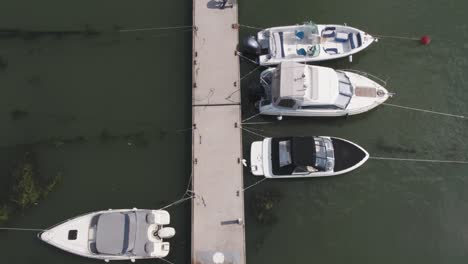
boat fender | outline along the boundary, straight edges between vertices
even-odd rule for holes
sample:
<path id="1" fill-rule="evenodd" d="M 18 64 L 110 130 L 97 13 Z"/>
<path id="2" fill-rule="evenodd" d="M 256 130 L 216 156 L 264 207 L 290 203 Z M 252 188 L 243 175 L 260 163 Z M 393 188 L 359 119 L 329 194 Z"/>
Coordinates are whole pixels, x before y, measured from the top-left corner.
<path id="1" fill-rule="evenodd" d="M 280 116 L 277 116 L 277 120 L 280 121 L 283 119 L 282 115 L 278 115 Z"/>
<path id="2" fill-rule="evenodd" d="M 349 57 L 349 62 L 352 63 L 353 62 L 353 58 L 351 54 Z"/>
<path id="3" fill-rule="evenodd" d="M 420 43 L 424 45 L 429 45 L 431 41 L 431 38 L 427 35 L 425 35 L 420 38 Z"/>

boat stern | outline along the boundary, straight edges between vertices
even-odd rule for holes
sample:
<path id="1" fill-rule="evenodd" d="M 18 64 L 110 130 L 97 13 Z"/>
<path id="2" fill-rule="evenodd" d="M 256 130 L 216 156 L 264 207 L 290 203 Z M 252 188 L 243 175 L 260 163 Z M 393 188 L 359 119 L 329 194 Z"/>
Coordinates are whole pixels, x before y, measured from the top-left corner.
<path id="1" fill-rule="evenodd" d="M 257 141 L 252 143 L 251 147 L 250 156 L 250 166 L 252 174 L 256 176 L 262 176 L 264 175 L 263 154 L 263 141 Z"/>

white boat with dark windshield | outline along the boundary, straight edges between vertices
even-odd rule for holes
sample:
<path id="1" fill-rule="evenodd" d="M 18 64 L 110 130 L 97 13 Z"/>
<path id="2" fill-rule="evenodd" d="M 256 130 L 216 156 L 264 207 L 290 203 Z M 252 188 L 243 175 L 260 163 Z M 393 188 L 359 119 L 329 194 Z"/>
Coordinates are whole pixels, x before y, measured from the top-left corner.
<path id="1" fill-rule="evenodd" d="M 251 146 L 251 170 L 254 175 L 259 176 L 264 176 L 268 178 L 293 178 L 334 176 L 349 172 L 361 166 L 369 158 L 369 154 L 361 147 L 349 141 L 340 138 L 320 136 L 310 136 L 308 137 L 294 137 L 266 138 L 262 141 L 253 142 Z"/>
<path id="2" fill-rule="evenodd" d="M 253 36 L 247 39 L 244 45 L 248 52 L 258 56 L 259 64 L 264 66 L 275 65 L 285 61 L 306 62 L 315 62 L 341 58 L 350 56 L 366 48 L 373 43 L 376 39 L 364 31 L 344 25 L 331 25 L 316 24 L 312 22 L 308 22 L 300 25 L 296 25 L 268 28 L 258 32 L 256 37 Z"/>
<path id="3" fill-rule="evenodd" d="M 162 258 L 168 255 L 170 248 L 170 243 L 163 240 L 173 237 L 176 231 L 171 227 L 164 227 L 170 223 L 170 216 L 168 212 L 163 210 L 121 209 L 119 210 L 110 210 L 94 212 L 76 217 L 68 220 L 44 231 L 37 235 L 42 241 L 68 252 L 85 257 L 104 260 L 107 262 L 111 260 L 129 260 L 134 261 L 138 259 Z"/>
<path id="4" fill-rule="evenodd" d="M 260 82 L 264 89 L 264 92 L 258 106 L 260 114 L 268 115 L 283 116 L 305 116 L 316 117 L 356 115 L 371 110 L 386 101 L 390 95 L 383 86 L 369 78 L 349 70 L 336 70 L 329 68 L 298 63 L 290 62 L 283 62 L 278 67 L 267 69 L 260 74 Z"/>

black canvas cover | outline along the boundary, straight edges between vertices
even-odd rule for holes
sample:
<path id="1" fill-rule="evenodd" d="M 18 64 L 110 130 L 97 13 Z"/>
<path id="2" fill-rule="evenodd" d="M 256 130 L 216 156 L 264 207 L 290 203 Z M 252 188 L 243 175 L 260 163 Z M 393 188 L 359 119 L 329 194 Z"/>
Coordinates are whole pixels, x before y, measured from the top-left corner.
<path id="1" fill-rule="evenodd" d="M 335 162 L 334 171 L 338 171 L 345 170 L 355 165 L 360 162 L 366 157 L 366 153 L 359 148 L 355 145 L 345 141 L 336 138 L 332 138 L 334 148 L 335 158 Z"/>
<path id="2" fill-rule="evenodd" d="M 315 155 L 315 142 L 314 137 L 292 137 L 291 147 L 292 157 L 293 163 L 297 166 L 314 166 L 316 158 Z"/>
<path id="3" fill-rule="evenodd" d="M 271 144 L 271 148 L 272 170 L 274 175 L 288 175 L 292 173 L 296 167 L 301 166 L 314 166 L 316 157 L 315 156 L 315 142 L 314 137 L 283 137 L 281 138 L 273 138 Z M 279 143 L 282 141 L 287 141 L 290 140 L 290 145 L 291 157 L 292 163 L 286 166 L 280 167 L 279 155 Z"/>

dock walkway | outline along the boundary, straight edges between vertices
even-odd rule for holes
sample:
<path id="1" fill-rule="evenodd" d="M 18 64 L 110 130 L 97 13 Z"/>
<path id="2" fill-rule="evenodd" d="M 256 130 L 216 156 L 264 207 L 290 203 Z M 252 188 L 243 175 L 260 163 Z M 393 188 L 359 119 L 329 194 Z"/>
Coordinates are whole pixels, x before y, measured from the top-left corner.
<path id="1" fill-rule="evenodd" d="M 238 30 L 234 25 L 238 24 L 237 3 L 231 8 L 220 9 L 215 7 L 216 0 L 193 0 L 193 62 L 192 115 L 193 126 L 192 143 L 192 152 L 193 190 L 196 196 L 192 201 L 192 264 L 207 264 L 216 263 L 213 257 L 217 256 L 224 259 L 224 263 L 245 264 L 245 243 L 243 183 L 241 123 L 240 74 L 239 59 L 235 54 L 238 42 Z"/>

